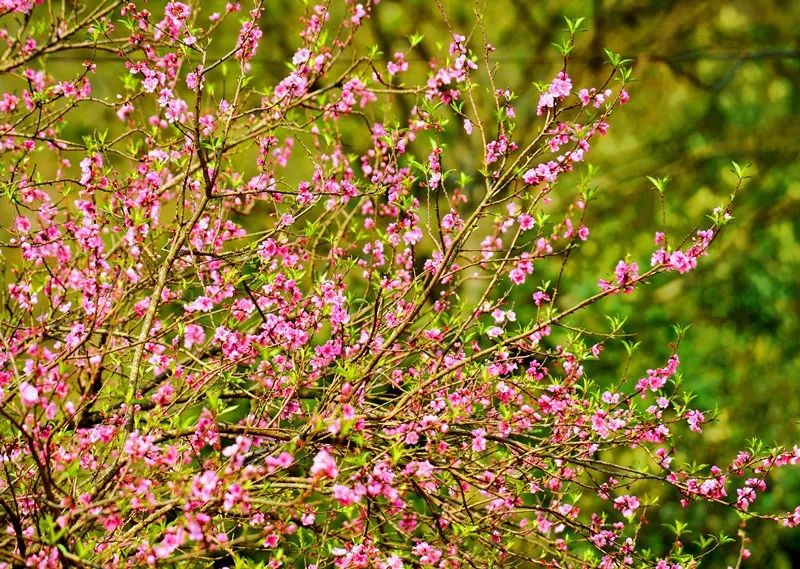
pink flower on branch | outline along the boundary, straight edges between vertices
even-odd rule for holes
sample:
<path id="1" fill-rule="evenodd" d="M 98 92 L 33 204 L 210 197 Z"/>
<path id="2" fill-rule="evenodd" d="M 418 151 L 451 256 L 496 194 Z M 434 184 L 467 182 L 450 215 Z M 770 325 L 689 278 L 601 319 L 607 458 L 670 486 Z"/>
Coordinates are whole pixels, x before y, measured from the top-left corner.
<path id="1" fill-rule="evenodd" d="M 269 59 L 263 59 L 262 13 L 236 1 L 213 13 L 205 3 L 167 2 L 160 13 L 144 2 L 107 3 L 87 20 L 66 2 L 67 15 L 12 0 L 2 10 L 33 14 L 8 45 L 6 93 L 0 93 L 0 157 L 6 176 L 0 207 L 9 211 L 0 241 L 8 281 L 0 337 L 0 405 L 7 425 L 0 486 L 14 563 L 47 568 L 82 562 L 105 567 L 179 565 L 188 559 L 243 558 L 260 546 L 269 567 L 506 566 L 514 549 L 533 546 L 543 565 L 560 566 L 596 548 L 599 567 L 628 567 L 640 558 L 648 528 L 637 492 L 646 487 L 685 506 L 693 499 L 757 514 L 774 470 L 800 464 L 799 449 L 750 449 L 719 467 L 691 469 L 685 427 L 703 437 L 708 412 L 687 408 L 679 387 L 677 342 L 663 367 L 646 368 L 633 356 L 625 372 L 597 361 L 618 353 L 622 323 L 609 296 L 644 286 L 658 275 L 688 279 L 728 220 L 730 202 L 712 213 L 713 225 L 682 240 L 657 233 L 649 271 L 625 258 L 593 290 L 592 250 L 612 246 L 590 204 L 610 194 L 594 193 L 593 169 L 582 165 L 627 96 L 628 64 L 609 67 L 613 89 L 572 89 L 577 69 L 568 60 L 536 100 L 515 96 L 487 38 L 494 32 L 479 9 L 469 35 L 449 32 L 444 45 L 412 35 L 410 51 L 394 51 L 406 38 L 390 38 L 386 54 L 365 47 L 386 22 L 373 19 L 377 0 L 286 3 L 285 26 L 270 26 Z M 98 50 L 83 50 L 84 65 L 56 66 L 53 56 L 81 38 L 96 38 Z M 672 569 L 688 554 L 675 548 L 653 553 Z M 107 135 L 101 123 L 74 130 L 86 116 L 113 119 Z M 799 523 L 788 505 L 772 516 L 788 526 Z M 430 61 L 414 64 L 410 54 L 428 53 Z"/>

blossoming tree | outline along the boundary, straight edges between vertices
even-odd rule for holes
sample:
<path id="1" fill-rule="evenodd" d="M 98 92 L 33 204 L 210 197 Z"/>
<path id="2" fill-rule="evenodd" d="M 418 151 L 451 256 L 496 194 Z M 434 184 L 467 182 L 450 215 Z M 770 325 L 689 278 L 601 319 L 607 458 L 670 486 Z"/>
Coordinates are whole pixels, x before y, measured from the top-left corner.
<path id="1" fill-rule="evenodd" d="M 515 132 L 514 95 L 502 83 L 480 9 L 471 30 L 453 30 L 441 5 L 442 25 L 451 41 L 434 60 L 415 66 L 406 52 L 361 51 L 354 40 L 378 1 L 331 1 L 307 8 L 283 80 L 255 87 L 252 60 L 268 41 L 258 26 L 270 6 L 229 4 L 216 13 L 204 2 L 169 2 L 162 8 L 118 0 L 83 3 L 0 0 L 1 36 L 6 45 L 0 68 L 1 247 L 5 279 L 0 325 L 0 567 L 119 567 L 130 566 L 315 567 L 694 567 L 710 551 L 732 541 L 740 562 L 747 557 L 746 521 L 758 517 L 788 526 L 800 524 L 800 511 L 756 511 L 772 470 L 800 461 L 800 449 L 748 447 L 726 464 L 700 468 L 678 455 L 679 435 L 702 432 L 707 415 L 690 407 L 682 390 L 677 349 L 642 377 L 595 378 L 590 370 L 606 346 L 622 342 L 622 320 L 609 318 L 609 329 L 589 331 L 570 324 L 575 313 L 601 308 L 610 295 L 629 294 L 662 272 L 687 279 L 729 220 L 737 186 L 699 229 L 686 237 L 657 231 L 652 259 L 621 259 L 616 267 L 600 267 L 592 293 L 576 300 L 566 270 L 571 253 L 591 238 L 584 212 L 598 195 L 585 159 L 629 97 L 630 63 L 609 50 L 608 81 L 593 87 L 570 75 L 569 58 L 581 21 L 567 21 L 561 72 L 540 87 L 538 133 Z M 694 545 L 683 544 L 678 521 L 674 543 L 657 552 L 640 545 L 651 511 L 672 500 L 686 507 L 696 499 L 740 511 L 739 539 L 707 535 Z M 75 136 L 70 120 L 109 109 L 116 113 L 115 135 L 97 127 L 90 136 Z M 473 170 L 451 170 L 447 137 L 463 137 L 474 151 Z M 86 57 L 80 69 L 52 64 L 60 52 Z M 118 94 L 95 94 L 110 76 L 122 77 Z M 408 113 L 392 113 L 393 103 L 403 100 Z M 746 171 L 734 164 L 740 185 Z M 517 318 L 523 304 L 532 318 Z"/>

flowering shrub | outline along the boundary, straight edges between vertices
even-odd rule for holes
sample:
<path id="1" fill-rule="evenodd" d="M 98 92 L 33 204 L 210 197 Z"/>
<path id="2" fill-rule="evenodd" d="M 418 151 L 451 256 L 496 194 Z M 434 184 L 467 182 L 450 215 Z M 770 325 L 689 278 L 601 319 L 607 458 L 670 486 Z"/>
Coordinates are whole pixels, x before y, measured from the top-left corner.
<path id="1" fill-rule="evenodd" d="M 220 14 L 195 3 L 170 2 L 156 12 L 137 2 L 106 1 L 82 8 L 40 2 L 4 0 L 0 12 L 8 19 L 0 111 L 4 224 L 0 237 L 7 275 L 0 332 L 0 408 L 2 440 L 0 564 L 4 567 L 108 567 L 165 565 L 303 567 L 484 567 L 505 564 L 560 567 L 694 567 L 708 552 L 733 540 L 725 536 L 701 536 L 696 545 L 685 546 L 679 521 L 674 542 L 659 552 L 641 547 L 649 512 L 667 502 L 703 501 L 740 511 L 742 523 L 736 545 L 740 562 L 747 557 L 746 520 L 758 517 L 791 527 L 800 524 L 800 511 L 757 511 L 773 470 L 800 461 L 800 449 L 748 447 L 724 465 L 697 466 L 677 452 L 679 436 L 701 434 L 711 414 L 691 407 L 682 389 L 678 350 L 643 377 L 593 378 L 590 370 L 606 346 L 622 341 L 622 321 L 609 317 L 610 330 L 588 331 L 569 324 L 573 313 L 600 309 L 606 296 L 632 293 L 662 272 L 680 279 L 698 265 L 729 220 L 738 184 L 705 226 L 685 237 L 656 232 L 652 259 L 623 259 L 614 267 L 601 267 L 592 293 L 578 300 L 565 272 L 571 253 L 592 237 L 584 213 L 598 195 L 584 160 L 628 97 L 629 62 L 609 51 L 608 80 L 592 87 L 569 75 L 569 55 L 581 22 L 568 21 L 561 71 L 540 89 L 538 133 L 515 132 L 514 94 L 500 84 L 491 44 L 447 27 L 451 42 L 425 70 L 404 54 L 359 53 L 352 42 L 377 3 L 335 2 L 308 8 L 285 77 L 275 85 L 258 84 L 251 62 L 268 41 L 258 25 L 270 12 L 258 1 L 249 12 L 232 2 Z M 69 127 L 76 110 L 114 110 L 120 126 L 80 138 Z M 446 135 L 467 137 L 475 152 L 474 171 L 450 170 Z M 50 54 L 65 51 L 87 54 L 78 73 L 48 64 Z M 92 90 L 113 74 L 122 74 L 122 93 L 95 96 Z M 388 106 L 399 99 L 414 103 L 402 122 Z M 237 35 L 219 33 L 234 21 Z M 535 317 L 517 317 L 524 304 Z M 746 171 L 734 164 L 740 185 Z M 487 33 L 478 12 L 478 35 Z"/>

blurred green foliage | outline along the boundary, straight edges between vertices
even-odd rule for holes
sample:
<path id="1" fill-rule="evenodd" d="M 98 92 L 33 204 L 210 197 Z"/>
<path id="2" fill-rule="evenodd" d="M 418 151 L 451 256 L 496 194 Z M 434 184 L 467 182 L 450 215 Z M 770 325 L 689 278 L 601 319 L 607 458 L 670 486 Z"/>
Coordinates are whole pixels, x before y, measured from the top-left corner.
<path id="1" fill-rule="evenodd" d="M 795 24 L 800 20 L 800 4 L 771 1 L 725 2 L 591 2 L 508 3 L 495 40 L 500 52 L 519 59 L 518 67 L 529 66 L 524 54 L 543 59 L 518 72 L 520 77 L 550 75 L 558 64 L 547 61 L 558 15 L 589 16 L 586 34 L 578 46 L 570 71 L 581 87 L 599 83 L 598 48 L 606 46 L 635 60 L 631 103 L 613 118 L 611 133 L 589 157 L 600 168 L 600 198 L 591 205 L 587 217 L 593 244 L 582 249 L 568 268 L 571 280 L 591 286 L 599 270 L 608 270 L 628 253 L 641 264 L 648 263 L 654 229 L 661 229 L 659 199 L 645 176 L 671 177 L 666 193 L 667 229 L 676 238 L 687 234 L 731 189 L 730 159 L 751 164 L 751 177 L 737 203 L 735 223 L 724 233 L 698 271 L 681 280 L 665 276 L 630 297 L 618 297 L 606 307 L 629 317 L 624 329 L 636 332 L 642 344 L 632 363 L 640 371 L 664 363 L 674 336 L 670 324 L 693 324 L 679 348 L 685 385 L 695 394 L 694 407 L 721 410 L 703 437 L 686 437 L 681 453 L 703 463 L 724 465 L 756 435 L 767 444 L 796 442 L 800 402 L 800 216 L 800 144 L 797 139 L 800 104 L 800 50 Z M 749 524 L 753 554 L 748 567 L 799 567 L 800 543 L 796 533 L 775 531 L 774 526 Z M 667 524 L 679 515 L 688 517 L 699 531 L 735 530 L 735 516 L 691 505 L 687 514 L 662 508 L 652 525 Z M 800 475 L 786 470 L 773 478 L 772 495 L 760 507 L 787 508 L 800 502 Z M 534 104 L 534 93 L 520 84 L 521 106 Z M 708 567 L 723 567 L 731 558 L 709 558 Z M 592 373 L 618 374 L 612 363 Z M 665 526 L 660 546 L 673 539 Z M 574 290 L 581 297 L 589 290 Z"/>

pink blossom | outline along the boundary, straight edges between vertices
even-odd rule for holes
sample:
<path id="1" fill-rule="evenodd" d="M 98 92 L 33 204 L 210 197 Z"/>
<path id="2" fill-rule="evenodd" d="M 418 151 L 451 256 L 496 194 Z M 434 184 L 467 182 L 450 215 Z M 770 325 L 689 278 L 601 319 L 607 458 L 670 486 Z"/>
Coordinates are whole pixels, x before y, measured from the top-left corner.
<path id="1" fill-rule="evenodd" d="M 191 490 L 192 496 L 203 502 L 207 502 L 211 500 L 217 488 L 219 482 L 219 478 L 215 472 L 211 470 L 205 470 L 202 475 L 195 476 L 193 480 Z"/>
<path id="2" fill-rule="evenodd" d="M 19 387 L 21 400 L 24 406 L 29 407 L 35 406 L 39 400 L 39 391 L 37 387 L 27 382 L 22 382 Z"/>
<path id="3" fill-rule="evenodd" d="M 333 496 L 341 506 L 347 506 L 360 501 L 361 495 L 357 493 L 351 488 L 345 485 L 339 484 L 335 484 L 332 489 Z"/>
<path id="4" fill-rule="evenodd" d="M 556 76 L 546 90 L 540 97 L 537 107 L 537 115 L 541 116 L 546 113 L 546 109 L 552 109 L 558 101 L 562 100 L 570 94 L 572 87 L 572 82 L 570 78 L 566 73 L 562 71 Z"/>
<path id="5" fill-rule="evenodd" d="M 335 460 L 326 449 L 323 449 L 315 455 L 312 466 L 310 471 L 311 477 L 315 479 L 328 478 L 335 479 L 338 475 L 338 469 Z"/>
<path id="6" fill-rule="evenodd" d="M 117 115 L 120 121 L 124 122 L 127 118 L 134 110 L 134 106 L 129 102 L 127 102 L 120 106 L 120 107 L 117 111 Z"/>
<path id="7" fill-rule="evenodd" d="M 611 291 L 618 289 L 625 293 L 633 292 L 636 283 L 639 277 L 637 263 L 627 263 L 621 260 L 616 266 L 614 276 L 615 274 L 616 286 L 602 279 L 599 283 L 600 288 L 605 291 Z"/>
<path id="8" fill-rule="evenodd" d="M 696 262 L 681 251 L 675 251 L 670 255 L 669 260 L 670 266 L 680 273 L 685 273 L 690 271 L 696 267 Z"/>
<path id="9" fill-rule="evenodd" d="M 483 429 L 476 429 L 471 432 L 473 437 L 471 445 L 472 450 L 476 452 L 480 452 L 486 450 L 486 438 L 485 440 L 486 431 Z"/>
<path id="10" fill-rule="evenodd" d="M 244 22 L 241 27 L 238 39 L 237 38 L 235 58 L 243 62 L 249 62 L 255 54 L 258 48 L 260 39 L 262 38 L 263 32 L 258 28 L 254 22 L 260 15 L 258 10 L 253 10 L 250 15 L 251 19 Z"/>
<path id="11" fill-rule="evenodd" d="M 705 422 L 705 418 L 704 414 L 698 411 L 694 410 L 690 410 L 686 412 L 686 419 L 688 424 L 691 430 L 698 433 L 702 433 L 701 425 Z"/>
<path id="12" fill-rule="evenodd" d="M 629 517 L 633 515 L 636 509 L 640 508 L 640 503 L 636 496 L 629 495 L 624 495 L 617 497 L 614 501 L 614 508 L 621 512 L 625 517 Z"/>
<path id="13" fill-rule="evenodd" d="M 394 55 L 393 60 L 387 63 L 387 70 L 390 75 L 393 76 L 408 69 L 408 63 L 405 59 L 404 53 L 400 52 L 396 52 Z"/>
<path id="14" fill-rule="evenodd" d="M 550 299 L 549 295 L 543 291 L 536 291 L 533 295 L 533 299 L 536 306 L 540 306 L 544 303 L 549 301 Z"/>
<path id="15" fill-rule="evenodd" d="M 783 522 L 786 527 L 795 527 L 800 525 L 800 506 L 797 506 L 794 511 L 790 513 L 784 518 Z"/>
<path id="16" fill-rule="evenodd" d="M 10 93 L 3 93 L 2 98 L 0 98 L 0 112 L 7 113 L 13 112 L 16 108 L 19 101 L 19 98 L 14 95 Z"/>
<path id="17" fill-rule="evenodd" d="M 208 312 L 212 310 L 214 306 L 213 302 L 210 297 L 204 296 L 200 296 L 191 303 L 185 306 L 185 310 L 188 312 Z"/>
<path id="18" fill-rule="evenodd" d="M 516 285 L 520 285 L 525 282 L 526 278 L 526 273 L 521 268 L 517 267 L 510 271 L 509 276 L 512 282 Z"/>
<path id="19" fill-rule="evenodd" d="M 520 227 L 523 231 L 527 231 L 533 228 L 535 223 L 533 216 L 528 214 L 524 213 L 519 215 L 518 220 Z"/>
<path id="20" fill-rule="evenodd" d="M 504 333 L 503 329 L 497 326 L 493 326 L 487 330 L 487 335 L 491 338 L 495 338 L 500 336 Z"/>
<path id="21" fill-rule="evenodd" d="M 379 569 L 403 569 L 405 566 L 401 558 L 395 554 L 392 554 L 383 561 L 378 564 Z"/>

